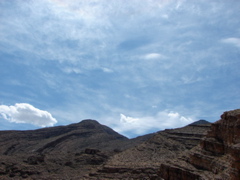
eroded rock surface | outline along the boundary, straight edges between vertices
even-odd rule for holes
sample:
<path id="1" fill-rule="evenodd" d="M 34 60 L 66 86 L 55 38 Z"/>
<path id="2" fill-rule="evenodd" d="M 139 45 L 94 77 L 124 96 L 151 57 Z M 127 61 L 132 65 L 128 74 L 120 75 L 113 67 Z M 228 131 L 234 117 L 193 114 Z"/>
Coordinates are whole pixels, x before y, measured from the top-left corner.
<path id="1" fill-rule="evenodd" d="M 240 180 L 240 109 L 231 111 L 225 112 L 221 117 L 221 119 L 212 125 L 210 130 L 206 136 L 202 141 L 201 139 L 200 145 L 194 148 L 180 157 L 176 159 L 167 161 L 161 165 L 159 172 L 159 176 L 167 180 L 178 180 L 197 179 L 210 180 L 214 179 L 219 180 Z"/>
<path id="2" fill-rule="evenodd" d="M 94 120 L 84 120 L 78 123 L 65 126 L 61 126 L 28 131 L 0 131 L 0 179 L 55 179 L 59 180 L 72 179 L 72 180 L 85 179 L 161 179 L 157 173 L 162 163 L 169 159 L 174 159 L 183 152 L 195 147 L 206 134 L 210 127 L 209 123 L 205 124 L 199 123 L 189 125 L 182 128 L 170 129 L 151 134 L 146 135 L 132 139 L 128 139 L 109 128 L 101 124 Z"/>
<path id="3" fill-rule="evenodd" d="M 102 169 L 98 170 L 95 174 L 92 174 L 92 177 L 99 177 L 102 179 L 124 179 L 128 178 L 135 179 L 161 179 L 158 175 L 158 171 L 162 163 L 166 160 L 175 158 L 183 152 L 188 150 L 196 146 L 200 142 L 201 138 L 205 136 L 210 128 L 211 123 L 205 122 L 205 124 L 200 123 L 200 124 L 197 123 L 180 128 L 173 129 L 169 129 L 162 131 L 157 132 L 154 136 L 142 143 L 134 147 L 125 150 L 112 156 L 105 164 Z"/>

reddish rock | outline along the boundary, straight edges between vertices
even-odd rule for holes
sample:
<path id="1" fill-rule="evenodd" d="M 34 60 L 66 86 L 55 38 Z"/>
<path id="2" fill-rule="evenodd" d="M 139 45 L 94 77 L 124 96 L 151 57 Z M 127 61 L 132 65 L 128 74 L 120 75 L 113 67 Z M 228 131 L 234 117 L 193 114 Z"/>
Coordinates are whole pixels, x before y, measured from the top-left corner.
<path id="1" fill-rule="evenodd" d="M 201 142 L 200 145 L 193 149 L 183 156 L 175 160 L 169 161 L 171 162 L 166 162 L 161 165 L 159 173 L 161 177 L 167 180 L 172 180 L 179 179 L 177 180 L 196 179 L 200 179 L 211 180 L 209 179 L 223 180 L 227 179 L 232 180 L 240 180 L 240 109 L 235 110 L 226 112 L 222 115 L 220 120 L 213 124 L 212 123 L 211 129 L 206 136 Z"/>

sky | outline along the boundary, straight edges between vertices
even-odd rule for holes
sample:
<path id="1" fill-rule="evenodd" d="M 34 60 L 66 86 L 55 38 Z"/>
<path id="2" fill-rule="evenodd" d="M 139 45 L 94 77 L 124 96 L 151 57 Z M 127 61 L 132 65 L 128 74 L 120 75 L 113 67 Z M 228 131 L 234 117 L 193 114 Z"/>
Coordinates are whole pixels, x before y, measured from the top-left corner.
<path id="1" fill-rule="evenodd" d="M 240 102 L 240 0 L 198 0 L 194 1 L 186 0 L 40 0 L 0 0 L 0 130 L 26 130 L 77 123 L 84 119 L 94 119 L 103 124 L 130 138 L 166 129 L 181 127 L 200 119 L 214 122 L 220 119 L 220 115 L 225 111 L 239 108 Z"/>

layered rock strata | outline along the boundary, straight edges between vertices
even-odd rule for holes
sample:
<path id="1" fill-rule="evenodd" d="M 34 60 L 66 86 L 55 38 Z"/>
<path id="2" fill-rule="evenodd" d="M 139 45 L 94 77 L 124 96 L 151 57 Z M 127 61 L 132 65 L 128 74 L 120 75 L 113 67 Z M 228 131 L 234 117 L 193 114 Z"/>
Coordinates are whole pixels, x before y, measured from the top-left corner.
<path id="1" fill-rule="evenodd" d="M 201 141 L 199 145 L 180 157 L 174 160 L 167 161 L 161 165 L 159 172 L 160 177 L 166 180 L 186 180 L 190 179 L 211 180 L 213 179 L 218 180 L 240 180 L 240 109 L 226 112 L 221 116 L 221 119 L 212 125 L 210 130 L 205 138 Z"/>
<path id="2" fill-rule="evenodd" d="M 134 147 L 125 150 L 112 156 L 101 169 L 91 175 L 91 177 L 97 177 L 103 179 L 123 179 L 127 178 L 136 179 L 161 179 L 158 175 L 158 170 L 163 162 L 168 159 L 172 159 L 175 158 L 183 152 L 188 150 L 194 147 L 199 143 L 201 138 L 205 136 L 210 128 L 211 123 L 206 122 L 206 124 L 198 124 L 198 123 L 190 125 L 180 128 L 173 129 L 169 129 L 162 131 L 157 132 L 156 134 L 146 141 Z"/>

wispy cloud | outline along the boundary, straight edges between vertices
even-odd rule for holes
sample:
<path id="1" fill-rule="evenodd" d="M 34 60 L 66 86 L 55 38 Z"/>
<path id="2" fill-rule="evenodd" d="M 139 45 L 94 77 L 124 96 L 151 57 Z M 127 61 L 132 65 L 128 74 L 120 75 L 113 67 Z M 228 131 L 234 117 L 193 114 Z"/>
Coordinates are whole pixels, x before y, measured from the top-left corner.
<path id="1" fill-rule="evenodd" d="M 240 47 L 240 38 L 232 37 L 231 38 L 227 38 L 220 40 L 224 43 L 231 44 L 236 46 L 239 47 Z"/>
<path id="2" fill-rule="evenodd" d="M 66 72 L 67 74 L 74 73 L 79 74 L 83 72 L 78 68 L 74 67 L 65 67 L 64 69 L 63 67 L 63 72 Z"/>
<path id="3" fill-rule="evenodd" d="M 159 119 L 157 114 L 166 109 L 170 110 L 162 114 L 163 119 L 175 119 L 167 115 L 172 111 L 179 113 L 178 119 L 182 117 L 198 117 L 202 114 L 208 114 L 209 119 L 212 114 L 208 107 L 217 112 L 225 108 L 234 108 L 239 98 L 239 69 L 239 49 L 234 47 L 239 47 L 239 27 L 240 3 L 236 1 L 227 2 L 214 0 L 210 2 L 206 0 L 198 1 L 173 0 L 145 1 L 133 0 L 129 1 L 117 0 L 112 1 L 106 0 L 78 0 L 45 0 L 11 1 L 4 0 L 0 4 L 1 19 L 0 34 L 0 76 L 1 88 L 0 93 L 2 102 L 9 104 L 14 104 L 18 102 L 25 102 L 51 108 L 52 114 L 58 119 L 58 123 L 76 122 L 88 118 L 101 119 L 102 122 L 114 121 L 115 128 L 122 121 L 117 121 L 119 114 L 127 114 L 141 124 L 145 125 L 143 119 Z M 129 121 L 128 116 L 124 115 L 121 120 Z M 139 128 L 133 123 L 132 127 Z M 148 127 L 146 132 L 154 126 Z M 231 103 L 228 99 L 234 99 Z M 159 120 L 159 124 L 165 123 Z M 109 121 L 104 121 L 105 117 Z M 179 121 L 179 126 L 183 125 Z M 138 112 L 147 112 L 142 114 Z"/>

